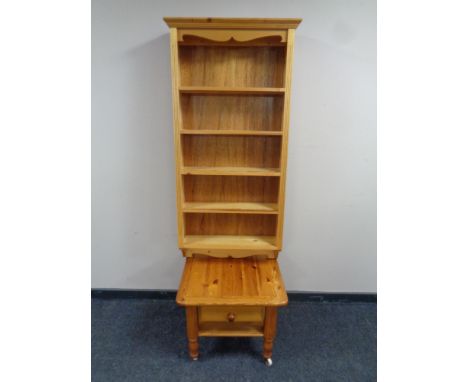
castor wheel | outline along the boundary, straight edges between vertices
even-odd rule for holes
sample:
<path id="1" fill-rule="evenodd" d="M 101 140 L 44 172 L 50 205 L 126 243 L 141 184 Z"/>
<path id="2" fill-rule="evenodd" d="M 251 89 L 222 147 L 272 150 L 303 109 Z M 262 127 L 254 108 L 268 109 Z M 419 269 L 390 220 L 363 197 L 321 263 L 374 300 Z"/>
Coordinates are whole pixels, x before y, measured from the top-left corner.
<path id="1" fill-rule="evenodd" d="M 273 364 L 272 359 L 270 358 L 265 358 L 265 364 L 267 367 L 271 367 Z"/>

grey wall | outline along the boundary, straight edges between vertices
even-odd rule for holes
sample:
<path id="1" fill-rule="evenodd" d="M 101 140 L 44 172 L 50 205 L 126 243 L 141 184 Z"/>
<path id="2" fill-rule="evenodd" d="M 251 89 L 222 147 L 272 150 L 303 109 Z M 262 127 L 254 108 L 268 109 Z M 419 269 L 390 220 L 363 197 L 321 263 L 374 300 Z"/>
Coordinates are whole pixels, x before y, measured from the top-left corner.
<path id="1" fill-rule="evenodd" d="M 177 247 L 168 28 L 162 20 L 163 16 L 274 17 L 300 17 L 304 19 L 297 32 L 293 76 L 284 248 L 279 258 L 287 290 L 355 292 L 376 292 L 376 2 L 367 0 L 273 1 L 194 1 L 92 0 L 92 288 L 145 288 L 154 289 L 177 288 L 184 261 Z"/>

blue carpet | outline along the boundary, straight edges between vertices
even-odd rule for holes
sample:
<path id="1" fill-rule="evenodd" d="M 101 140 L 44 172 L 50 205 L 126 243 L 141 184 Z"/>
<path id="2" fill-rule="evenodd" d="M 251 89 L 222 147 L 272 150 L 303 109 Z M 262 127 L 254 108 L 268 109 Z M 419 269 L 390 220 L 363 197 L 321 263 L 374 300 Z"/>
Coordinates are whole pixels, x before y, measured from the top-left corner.
<path id="1" fill-rule="evenodd" d="M 373 303 L 360 303 L 290 302 L 288 306 L 279 309 L 277 337 L 273 349 L 273 366 L 269 368 L 264 365 L 262 359 L 262 338 L 200 338 L 200 358 L 195 363 L 188 358 L 185 330 L 184 310 L 170 300 L 138 299 L 108 299 L 92 298 L 92 382 L 110 381 L 114 382 L 125 381 L 236 381 L 357 381 L 361 382 L 376 381 L 376 325 L 377 305 Z"/>

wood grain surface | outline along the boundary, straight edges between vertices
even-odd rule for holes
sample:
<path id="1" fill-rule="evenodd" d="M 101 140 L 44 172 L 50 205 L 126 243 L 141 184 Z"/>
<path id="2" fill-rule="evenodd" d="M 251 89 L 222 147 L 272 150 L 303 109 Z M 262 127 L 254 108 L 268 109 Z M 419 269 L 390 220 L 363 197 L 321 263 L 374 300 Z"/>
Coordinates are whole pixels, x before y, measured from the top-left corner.
<path id="1" fill-rule="evenodd" d="M 219 47 L 197 46 L 179 46 L 180 86 L 261 87 L 282 88 L 284 83 L 285 47 Z"/>
<path id="2" fill-rule="evenodd" d="M 178 304 L 188 306 L 206 306 L 227 305 L 236 306 L 240 305 L 247 306 L 282 306 L 287 304 L 287 297 L 278 264 L 276 260 L 257 260 L 253 258 L 237 259 L 222 259 L 204 257 L 200 258 L 187 258 L 176 300 Z"/>
<path id="3" fill-rule="evenodd" d="M 283 98 L 281 97 L 267 95 L 260 97 L 258 96 L 220 95 L 211 95 L 183 94 L 181 98 L 182 118 L 184 130 L 201 130 L 205 129 L 216 130 L 233 130 L 237 132 L 244 130 L 248 132 L 263 131 L 270 131 L 281 132 L 281 127 L 283 112 Z"/>
<path id="4" fill-rule="evenodd" d="M 279 178 L 275 177 L 236 176 L 203 176 L 201 175 L 195 176 L 185 175 L 184 189 L 186 202 L 239 202 L 276 203 L 278 199 Z"/>
<path id="5" fill-rule="evenodd" d="M 169 27 L 180 28 L 200 28 L 204 29 L 208 28 L 221 29 L 231 28 L 246 29 L 277 29 L 281 30 L 288 29 L 296 29 L 303 19 L 299 18 L 231 18 L 209 17 L 164 17 L 163 19 Z"/>

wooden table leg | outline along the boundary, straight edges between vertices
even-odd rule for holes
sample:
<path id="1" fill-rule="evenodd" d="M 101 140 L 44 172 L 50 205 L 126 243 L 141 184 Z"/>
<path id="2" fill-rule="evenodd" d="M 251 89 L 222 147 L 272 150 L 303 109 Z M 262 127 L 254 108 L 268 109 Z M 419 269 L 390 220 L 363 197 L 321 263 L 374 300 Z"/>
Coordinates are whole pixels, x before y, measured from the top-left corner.
<path id="1" fill-rule="evenodd" d="M 271 364 L 272 351 L 273 347 L 273 342 L 276 334 L 277 318 L 277 307 L 266 307 L 265 310 L 264 335 L 263 353 L 263 357 Z"/>
<path id="2" fill-rule="evenodd" d="M 194 360 L 198 359 L 199 352 L 198 337 L 198 326 L 197 307 L 193 306 L 186 306 L 186 319 L 187 331 L 188 345 L 190 357 Z"/>

